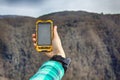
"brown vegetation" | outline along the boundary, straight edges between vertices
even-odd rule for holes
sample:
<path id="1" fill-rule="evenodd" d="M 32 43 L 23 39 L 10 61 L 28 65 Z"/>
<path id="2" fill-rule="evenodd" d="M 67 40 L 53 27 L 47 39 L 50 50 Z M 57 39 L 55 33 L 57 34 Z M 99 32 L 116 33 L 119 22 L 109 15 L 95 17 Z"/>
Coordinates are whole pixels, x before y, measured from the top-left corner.
<path id="1" fill-rule="evenodd" d="M 58 31 L 60 36 L 62 40 L 63 47 L 66 53 L 67 57 L 69 57 L 73 60 L 63 79 L 64 80 L 120 80 L 120 36 L 119 38 L 120 32 L 120 16 L 119 14 L 109 15 L 111 14 L 107 15 L 92 13 L 83 12 L 79 11 L 77 12 L 69 11 L 71 12 L 64 11 L 66 12 L 62 12 L 54 13 L 50 14 L 39 17 L 39 19 L 51 19 L 53 20 L 55 25 L 58 25 Z M 35 31 L 35 18 L 27 17 L 23 17 L 18 16 L 14 17 L 4 17 L 0 18 L 0 71 L 0 79 L 7 78 L 5 79 L 14 80 L 28 80 L 30 76 L 34 74 L 38 69 L 42 63 L 49 59 L 44 54 L 38 53 L 35 50 L 32 43 L 31 36 Z"/>

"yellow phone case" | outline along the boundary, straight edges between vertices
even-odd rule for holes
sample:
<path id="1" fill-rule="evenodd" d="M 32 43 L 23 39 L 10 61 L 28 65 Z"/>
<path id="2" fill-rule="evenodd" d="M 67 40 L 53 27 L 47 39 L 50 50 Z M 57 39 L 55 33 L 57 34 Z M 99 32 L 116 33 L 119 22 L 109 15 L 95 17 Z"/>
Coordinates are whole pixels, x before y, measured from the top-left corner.
<path id="1" fill-rule="evenodd" d="M 37 20 L 36 23 L 36 41 L 37 39 L 36 44 L 37 44 L 36 49 L 38 52 L 51 52 L 53 49 L 52 45 L 53 33 L 53 21 L 51 20 Z M 51 44 L 49 45 L 41 45 L 43 46 L 39 45 L 38 44 L 38 24 L 40 23 L 50 23 L 51 25 Z"/>

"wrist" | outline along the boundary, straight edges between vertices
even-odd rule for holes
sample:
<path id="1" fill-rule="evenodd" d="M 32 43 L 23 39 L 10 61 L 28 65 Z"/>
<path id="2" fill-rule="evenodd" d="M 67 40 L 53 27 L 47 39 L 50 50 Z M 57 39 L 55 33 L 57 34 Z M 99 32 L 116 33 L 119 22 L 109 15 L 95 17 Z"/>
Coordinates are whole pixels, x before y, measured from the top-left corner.
<path id="1" fill-rule="evenodd" d="M 63 57 L 64 58 L 66 58 L 66 56 L 64 52 L 62 52 L 64 51 L 60 52 L 56 55 L 59 55 Z"/>
<path id="2" fill-rule="evenodd" d="M 57 61 L 61 63 L 65 71 L 66 73 L 66 71 L 69 66 L 71 62 L 71 59 L 69 58 L 64 58 L 60 55 L 55 55 L 49 60 L 52 60 Z"/>
<path id="3" fill-rule="evenodd" d="M 63 57 L 64 58 L 66 58 L 66 56 L 61 54 L 62 53 L 56 55 Z"/>
<path id="4" fill-rule="evenodd" d="M 65 52 L 64 51 L 62 47 L 59 51 L 58 55 L 60 55 L 64 58 L 66 58 Z"/>

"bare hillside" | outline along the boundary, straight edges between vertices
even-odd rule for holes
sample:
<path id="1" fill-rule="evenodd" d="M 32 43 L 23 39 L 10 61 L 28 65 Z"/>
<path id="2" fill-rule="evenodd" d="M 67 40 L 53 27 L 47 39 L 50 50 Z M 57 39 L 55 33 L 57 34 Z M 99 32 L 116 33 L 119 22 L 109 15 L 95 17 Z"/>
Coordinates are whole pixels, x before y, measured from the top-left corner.
<path id="1" fill-rule="evenodd" d="M 72 60 L 70 67 L 67 71 L 65 76 L 64 76 L 63 80 L 120 80 L 120 36 L 119 38 L 120 32 L 120 14 L 116 14 L 112 15 L 108 14 L 107 15 L 94 13 L 91 13 L 80 11 L 75 12 L 71 11 L 67 11 L 63 12 L 59 12 L 46 15 L 42 16 L 36 19 L 50 19 L 54 20 L 54 25 L 58 25 L 58 31 L 60 36 L 62 40 L 63 47 L 66 53 L 67 57 L 70 57 Z M 31 36 L 35 31 L 35 22 L 36 20 L 35 18 L 20 16 L 4 16 L 0 17 L 0 70 L 0 79 L 4 80 L 28 80 L 30 76 L 34 74 L 38 69 L 42 63 L 49 59 L 43 54 L 39 53 L 37 53 L 34 48 L 32 41 Z"/>

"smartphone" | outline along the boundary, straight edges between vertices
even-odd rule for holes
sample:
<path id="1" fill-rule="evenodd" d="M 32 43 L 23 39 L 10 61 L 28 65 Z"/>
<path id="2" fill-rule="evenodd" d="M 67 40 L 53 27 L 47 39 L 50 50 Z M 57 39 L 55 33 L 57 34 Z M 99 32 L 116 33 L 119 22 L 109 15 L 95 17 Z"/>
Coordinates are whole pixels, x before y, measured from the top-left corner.
<path id="1" fill-rule="evenodd" d="M 53 21 L 51 20 L 37 20 L 36 23 L 36 45 L 37 43 L 36 50 L 39 52 L 51 52 L 53 49 L 52 43 L 53 35 Z"/>

